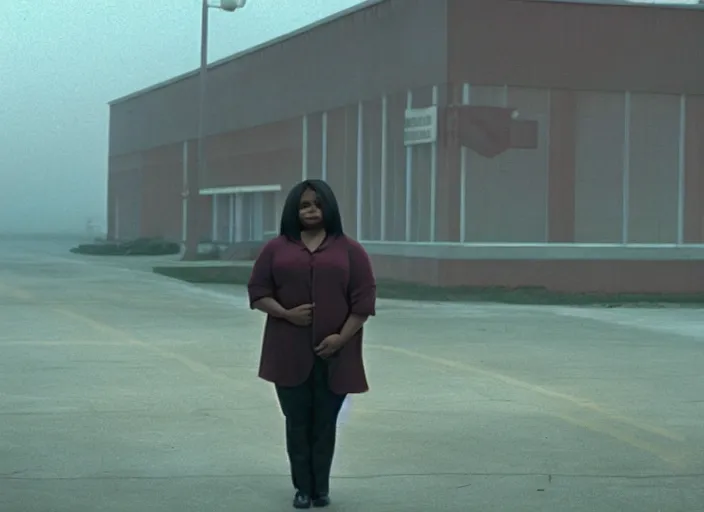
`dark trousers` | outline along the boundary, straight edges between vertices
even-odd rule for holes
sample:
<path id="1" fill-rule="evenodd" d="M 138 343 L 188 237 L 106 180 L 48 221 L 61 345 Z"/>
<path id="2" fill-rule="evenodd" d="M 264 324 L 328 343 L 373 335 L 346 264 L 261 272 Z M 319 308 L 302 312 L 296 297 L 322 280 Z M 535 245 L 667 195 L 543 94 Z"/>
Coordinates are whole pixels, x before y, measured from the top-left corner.
<path id="1" fill-rule="evenodd" d="M 287 450 L 290 463 L 293 483 L 296 490 L 314 497 L 327 494 L 329 490 L 329 481 L 335 446 L 337 418 L 345 396 L 332 393 L 329 389 L 327 379 L 327 363 L 317 358 L 309 379 L 304 384 L 294 387 L 275 386 L 281 408 L 286 420 L 286 436 Z"/>

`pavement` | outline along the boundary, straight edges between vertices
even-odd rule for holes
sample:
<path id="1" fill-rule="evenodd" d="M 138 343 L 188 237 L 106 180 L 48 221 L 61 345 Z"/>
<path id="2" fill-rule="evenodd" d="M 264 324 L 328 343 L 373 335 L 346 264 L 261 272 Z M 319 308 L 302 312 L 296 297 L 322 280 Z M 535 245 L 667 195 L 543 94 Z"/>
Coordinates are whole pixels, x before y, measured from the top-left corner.
<path id="1" fill-rule="evenodd" d="M 527 512 L 702 512 L 704 503 L 704 313 L 701 309 L 587 308 L 380 301 L 378 316 L 369 322 L 365 352 L 372 392 L 352 399 L 349 413 L 341 425 L 332 486 L 333 511 L 394 512 L 436 511 Z M 155 258 L 101 258 L 69 254 L 65 241 L 0 240 L 0 512 L 269 512 L 289 510 L 292 496 L 284 445 L 283 421 L 270 385 L 255 378 L 263 317 L 247 309 L 244 288 L 190 285 L 150 273 Z"/>

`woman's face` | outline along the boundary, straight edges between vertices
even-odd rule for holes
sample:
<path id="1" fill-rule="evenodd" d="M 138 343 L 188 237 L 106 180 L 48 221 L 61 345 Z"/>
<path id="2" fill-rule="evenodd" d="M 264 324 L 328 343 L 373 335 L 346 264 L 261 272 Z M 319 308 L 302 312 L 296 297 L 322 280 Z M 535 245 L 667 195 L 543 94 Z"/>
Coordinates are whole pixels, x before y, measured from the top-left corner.
<path id="1" fill-rule="evenodd" d="M 299 207 L 299 218 L 301 223 L 305 229 L 313 229 L 321 227 L 323 223 L 323 216 L 319 200 L 315 191 L 308 189 L 304 191 L 301 197 Z"/>

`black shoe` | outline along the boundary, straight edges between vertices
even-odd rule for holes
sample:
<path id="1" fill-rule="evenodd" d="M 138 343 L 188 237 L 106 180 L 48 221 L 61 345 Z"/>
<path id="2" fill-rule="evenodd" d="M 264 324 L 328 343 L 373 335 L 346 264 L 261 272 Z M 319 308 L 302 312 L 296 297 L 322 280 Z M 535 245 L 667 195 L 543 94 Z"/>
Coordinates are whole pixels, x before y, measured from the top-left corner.
<path id="1" fill-rule="evenodd" d="M 312 500 L 310 496 L 304 493 L 297 492 L 294 498 L 293 503 L 293 507 L 297 509 L 307 509 L 311 507 Z"/>
<path id="2" fill-rule="evenodd" d="M 323 508 L 328 506 L 332 503 L 328 494 L 322 494 L 313 498 L 312 503 L 313 507 L 318 508 Z"/>

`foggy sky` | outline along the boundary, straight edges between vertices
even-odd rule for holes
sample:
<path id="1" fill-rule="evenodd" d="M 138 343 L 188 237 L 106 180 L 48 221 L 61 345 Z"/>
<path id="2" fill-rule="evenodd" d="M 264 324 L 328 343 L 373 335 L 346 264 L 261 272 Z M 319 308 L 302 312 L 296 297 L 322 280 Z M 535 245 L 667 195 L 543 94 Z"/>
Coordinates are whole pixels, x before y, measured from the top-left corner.
<path id="1" fill-rule="evenodd" d="M 200 26 L 200 0 L 0 0 L 0 232 L 83 232 L 87 218 L 93 218 L 105 229 L 107 177 L 108 101 L 196 68 L 199 63 Z M 278 36 L 358 3 L 359 0 L 249 0 L 246 8 L 233 14 L 211 10 L 210 61 L 216 60 Z"/>

